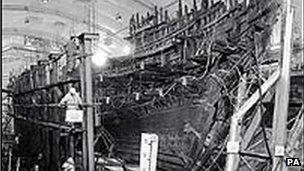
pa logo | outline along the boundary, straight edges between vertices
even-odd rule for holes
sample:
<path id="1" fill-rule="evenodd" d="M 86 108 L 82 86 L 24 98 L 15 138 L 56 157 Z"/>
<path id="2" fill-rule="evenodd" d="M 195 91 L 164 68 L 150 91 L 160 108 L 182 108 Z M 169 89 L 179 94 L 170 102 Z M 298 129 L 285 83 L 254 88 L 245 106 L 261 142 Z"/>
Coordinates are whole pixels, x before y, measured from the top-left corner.
<path id="1" fill-rule="evenodd" d="M 301 166 L 301 163 L 299 158 L 286 158 L 286 162 L 285 160 L 286 166 Z"/>

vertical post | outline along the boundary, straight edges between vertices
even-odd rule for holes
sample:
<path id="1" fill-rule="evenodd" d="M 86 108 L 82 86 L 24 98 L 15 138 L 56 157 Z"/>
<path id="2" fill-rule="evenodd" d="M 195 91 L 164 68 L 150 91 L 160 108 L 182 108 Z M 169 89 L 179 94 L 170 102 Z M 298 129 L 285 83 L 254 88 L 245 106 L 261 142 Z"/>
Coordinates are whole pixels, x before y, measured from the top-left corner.
<path id="1" fill-rule="evenodd" d="M 197 4 L 196 0 L 193 0 L 193 8 L 196 12 L 198 8 L 197 9 Z"/>
<path id="2" fill-rule="evenodd" d="M 181 18 L 183 14 L 182 9 L 183 11 L 182 6 L 182 1 L 180 0 L 178 2 L 178 18 Z"/>
<path id="3" fill-rule="evenodd" d="M 83 130 L 82 145 L 82 154 L 83 170 L 88 170 L 88 151 L 87 146 L 88 148 L 87 139 L 87 112 L 84 112 L 82 128 L 84 131 Z M 79 70 L 80 74 L 81 88 L 81 97 L 84 99 L 86 97 L 85 84 L 86 80 L 85 73 L 85 59 L 83 58 L 81 58 Z M 92 27 L 91 10 L 92 5 L 90 4 L 84 8 L 87 9 L 87 15 L 89 23 L 88 24 L 88 32 L 90 32 L 92 31 Z M 86 51 L 84 38 L 79 36 L 78 38 L 83 40 L 80 40 L 82 44 L 81 49 L 82 55 L 84 55 L 87 53 Z"/>
<path id="4" fill-rule="evenodd" d="M 9 153 L 8 166 L 8 171 L 11 171 L 12 169 L 12 149 L 13 148 L 9 147 Z"/>
<path id="5" fill-rule="evenodd" d="M 83 81 L 82 85 L 84 85 L 84 95 L 85 103 L 90 105 L 86 106 L 86 115 L 85 122 L 84 122 L 86 130 L 86 141 L 84 147 L 86 144 L 87 159 L 87 171 L 93 171 L 95 170 L 94 161 L 94 126 L 93 111 L 93 107 L 89 104 L 93 104 L 92 83 L 91 57 L 92 53 L 92 41 L 98 39 L 98 34 L 87 33 L 83 33 L 85 34 L 80 35 L 81 42 L 83 43 L 84 53 L 85 56 L 83 61 L 84 67 L 83 66 L 84 73 L 83 77 L 86 79 Z"/>
<path id="6" fill-rule="evenodd" d="M 238 117 L 237 112 L 241 106 L 242 101 L 243 101 L 246 90 L 246 80 L 241 78 L 240 81 L 237 94 L 237 103 L 235 109 L 235 113 L 231 118 L 231 122 L 229 136 L 229 140 L 227 144 L 227 159 L 226 164 L 225 171 L 236 171 L 239 165 L 240 158 L 239 157 L 240 144 L 241 138 L 240 139 L 241 129 L 241 120 L 243 119 Z"/>
<path id="7" fill-rule="evenodd" d="M 94 147 L 93 143 L 94 139 L 93 116 L 93 111 L 92 106 L 87 106 L 86 113 L 87 117 L 86 115 L 87 126 L 86 124 L 87 130 L 87 136 L 88 154 L 88 171 L 94 171 Z M 85 59 L 85 76 L 86 80 L 85 85 L 86 91 L 86 95 L 85 99 L 87 104 L 92 104 L 92 81 L 91 62 L 91 57 L 89 56 L 88 55 Z M 87 45 L 89 46 L 88 49 L 92 48 L 91 47 L 91 44 Z M 90 43 L 92 42 L 87 42 Z"/>
<path id="8" fill-rule="evenodd" d="M 75 156 L 74 148 L 75 150 L 74 143 L 74 137 L 73 132 L 71 136 L 70 134 L 69 141 L 70 155 L 73 159 Z"/>
<path id="9" fill-rule="evenodd" d="M 183 54 L 182 59 L 183 63 L 186 63 L 187 61 L 188 47 L 187 49 L 188 44 L 187 40 L 185 40 L 183 46 L 183 51 L 182 49 Z"/>
<path id="10" fill-rule="evenodd" d="M 87 132 L 85 131 L 83 131 L 82 136 L 82 152 L 83 168 L 85 170 L 87 170 L 87 145 L 86 140 Z M 84 86 L 85 81 L 84 72 L 84 63 L 85 62 L 81 61 L 80 66 L 80 72 L 81 88 L 81 97 L 84 98 L 85 96 L 85 91 Z M 86 119 L 87 115 L 85 111 L 83 117 L 82 129 L 85 130 L 86 130 L 86 126 L 87 124 Z"/>
<path id="11" fill-rule="evenodd" d="M 16 171 L 19 171 L 20 169 L 20 157 L 17 158 L 16 167 Z"/>
<path id="12" fill-rule="evenodd" d="M 165 10 L 165 22 L 168 22 L 169 21 L 169 17 L 168 10 Z"/>
<path id="13" fill-rule="evenodd" d="M 234 7 L 234 0 L 226 0 L 227 11 L 228 10 L 229 10 Z"/>
<path id="14" fill-rule="evenodd" d="M 159 16 L 158 7 L 156 6 L 154 6 L 154 13 L 155 17 L 154 19 L 154 23 L 156 26 L 159 22 Z"/>
<path id="15" fill-rule="evenodd" d="M 285 15 L 283 23 L 284 23 L 283 28 L 284 36 L 281 47 L 283 48 L 281 66 L 282 67 L 281 72 L 281 76 L 278 81 L 276 89 L 274 113 L 273 120 L 273 145 L 274 145 L 273 149 L 274 151 L 273 166 L 272 170 L 275 171 L 277 170 L 282 171 L 287 169 L 284 163 L 284 157 L 286 153 L 285 147 L 286 149 L 287 125 L 288 108 L 289 100 L 290 75 L 290 68 L 291 46 L 292 30 L 293 14 L 294 10 L 291 6 L 291 0 L 284 0 L 285 8 Z"/>
<path id="16" fill-rule="evenodd" d="M 159 18 L 160 22 L 161 24 L 164 20 L 163 11 L 163 7 L 161 7 L 160 10 L 160 20 Z"/>
<path id="17" fill-rule="evenodd" d="M 2 120 L 3 114 L 1 114 L 1 120 L 0 124 L 1 130 L 0 134 L 1 140 L 1 146 L 0 159 L 2 159 L 2 141 L 3 141 L 2 136 L 2 128 L 3 130 L 2 124 Z M 1 165 L 2 165 L 2 160 L 1 161 Z M 3 166 L 1 166 L 1 167 L 2 167 Z"/>
<path id="18" fill-rule="evenodd" d="M 93 0 L 92 4 L 91 2 L 92 8 L 92 32 L 94 33 L 96 30 L 95 26 L 96 24 L 96 4 L 97 6 L 96 0 Z"/>
<path id="19" fill-rule="evenodd" d="M 140 22 L 139 13 L 136 13 L 136 27 L 139 28 L 140 28 Z"/>
<path id="20" fill-rule="evenodd" d="M 80 61 L 79 73 L 80 77 L 80 81 L 81 85 L 80 84 L 81 90 L 81 96 L 84 100 L 85 94 L 85 82 L 84 65 L 84 58 L 81 58 Z M 87 145 L 86 140 L 87 132 L 85 131 L 83 131 L 82 136 L 82 154 L 83 170 L 87 170 Z M 83 118 L 82 129 L 85 130 L 86 130 L 86 112 L 84 112 Z M 85 51 L 84 46 L 82 41 L 82 46 L 80 46 L 81 55 L 84 55 L 85 53 Z"/>

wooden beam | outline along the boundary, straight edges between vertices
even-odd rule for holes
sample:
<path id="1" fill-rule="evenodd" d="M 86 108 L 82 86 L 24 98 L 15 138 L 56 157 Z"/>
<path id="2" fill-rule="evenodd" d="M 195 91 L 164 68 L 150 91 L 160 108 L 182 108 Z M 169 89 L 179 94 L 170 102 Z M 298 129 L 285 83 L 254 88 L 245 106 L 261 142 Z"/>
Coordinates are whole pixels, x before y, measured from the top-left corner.
<path id="1" fill-rule="evenodd" d="M 27 91 L 14 93 L 13 91 L 13 95 L 15 96 L 24 95 L 28 93 L 33 93 L 33 92 L 42 90 L 47 89 L 51 89 L 51 88 L 66 84 L 72 83 L 76 83 L 80 81 L 78 80 L 69 80 L 67 81 L 60 82 L 53 84 L 47 85 L 43 87 L 40 87 L 32 89 Z"/>
<path id="2" fill-rule="evenodd" d="M 62 129 L 71 130 L 71 127 L 67 125 L 59 124 L 45 121 L 41 121 L 28 118 L 22 116 L 8 115 L 15 118 L 16 119 L 27 121 L 27 122 L 37 124 L 42 126 L 55 128 L 58 129 Z"/>

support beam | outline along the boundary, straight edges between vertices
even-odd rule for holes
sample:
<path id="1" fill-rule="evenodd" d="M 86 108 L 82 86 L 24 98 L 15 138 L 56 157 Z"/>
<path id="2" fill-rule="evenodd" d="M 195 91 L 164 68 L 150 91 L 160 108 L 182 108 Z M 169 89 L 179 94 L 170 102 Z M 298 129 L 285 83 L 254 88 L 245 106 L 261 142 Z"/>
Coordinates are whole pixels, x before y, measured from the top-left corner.
<path id="1" fill-rule="evenodd" d="M 83 154 L 87 159 L 87 167 L 87 171 L 94 171 L 95 169 L 94 154 L 94 124 L 93 107 L 89 104 L 86 108 L 85 116 L 85 120 L 84 124 L 86 128 L 86 142 L 87 154 Z M 84 74 L 84 83 L 80 84 L 85 86 L 81 89 L 85 91 L 81 94 L 84 94 L 85 103 L 92 104 L 93 101 L 92 96 L 93 96 L 92 89 L 92 78 L 91 55 L 87 55 L 83 60 L 84 64 L 84 70 L 83 68 Z M 85 33 L 79 36 L 79 37 L 83 46 L 83 50 L 84 54 L 91 54 L 92 52 L 92 44 L 94 40 L 98 39 L 98 34 Z"/>
<path id="2" fill-rule="evenodd" d="M 19 120 L 23 120 L 27 122 L 39 125 L 46 127 L 50 127 L 56 129 L 61 129 L 70 130 L 72 129 L 71 126 L 67 125 L 60 124 L 44 121 L 35 120 L 21 116 L 9 115 L 9 116 L 13 117 L 18 120 L 19 118 Z M 76 131 L 81 131 L 77 129 L 76 129 Z"/>
<path id="3" fill-rule="evenodd" d="M 283 171 L 287 169 L 284 163 L 284 157 L 286 156 L 286 152 L 285 147 L 286 149 L 287 125 L 288 108 L 289 100 L 290 78 L 290 66 L 291 50 L 292 26 L 294 9 L 291 6 L 291 0 L 284 0 L 285 8 L 285 14 L 283 23 L 285 23 L 283 27 L 284 27 L 284 37 L 282 40 L 282 46 L 283 48 L 281 66 L 282 66 L 281 75 L 276 88 L 275 106 L 274 110 L 273 123 L 273 148 L 274 152 L 273 165 L 273 171 Z"/>
<path id="4" fill-rule="evenodd" d="M 86 131 L 84 131 L 82 137 L 82 158 L 83 170 L 87 170 L 87 144 L 86 135 L 87 135 Z M 85 97 L 85 88 L 84 90 L 85 85 L 85 81 L 84 62 L 84 58 L 79 59 L 81 60 L 79 70 L 80 79 L 81 95 L 82 98 Z M 86 113 L 84 112 L 83 118 L 82 129 L 85 130 L 86 130 Z M 84 53 L 84 46 L 80 46 L 80 52 Z"/>

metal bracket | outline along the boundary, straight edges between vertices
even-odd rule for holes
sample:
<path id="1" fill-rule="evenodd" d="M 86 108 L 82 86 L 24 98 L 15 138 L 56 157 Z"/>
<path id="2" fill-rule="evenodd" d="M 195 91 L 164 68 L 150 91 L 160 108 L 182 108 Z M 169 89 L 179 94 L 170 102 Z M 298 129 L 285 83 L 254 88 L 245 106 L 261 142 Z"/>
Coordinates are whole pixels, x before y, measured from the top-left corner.
<path id="1" fill-rule="evenodd" d="M 285 153 L 285 147 L 283 146 L 275 146 L 275 154 L 273 154 L 277 157 L 283 157 Z"/>
<path id="2" fill-rule="evenodd" d="M 238 154 L 239 152 L 240 146 L 240 142 L 238 141 L 231 141 L 233 142 L 228 142 L 227 145 L 227 153 L 230 154 Z"/>

